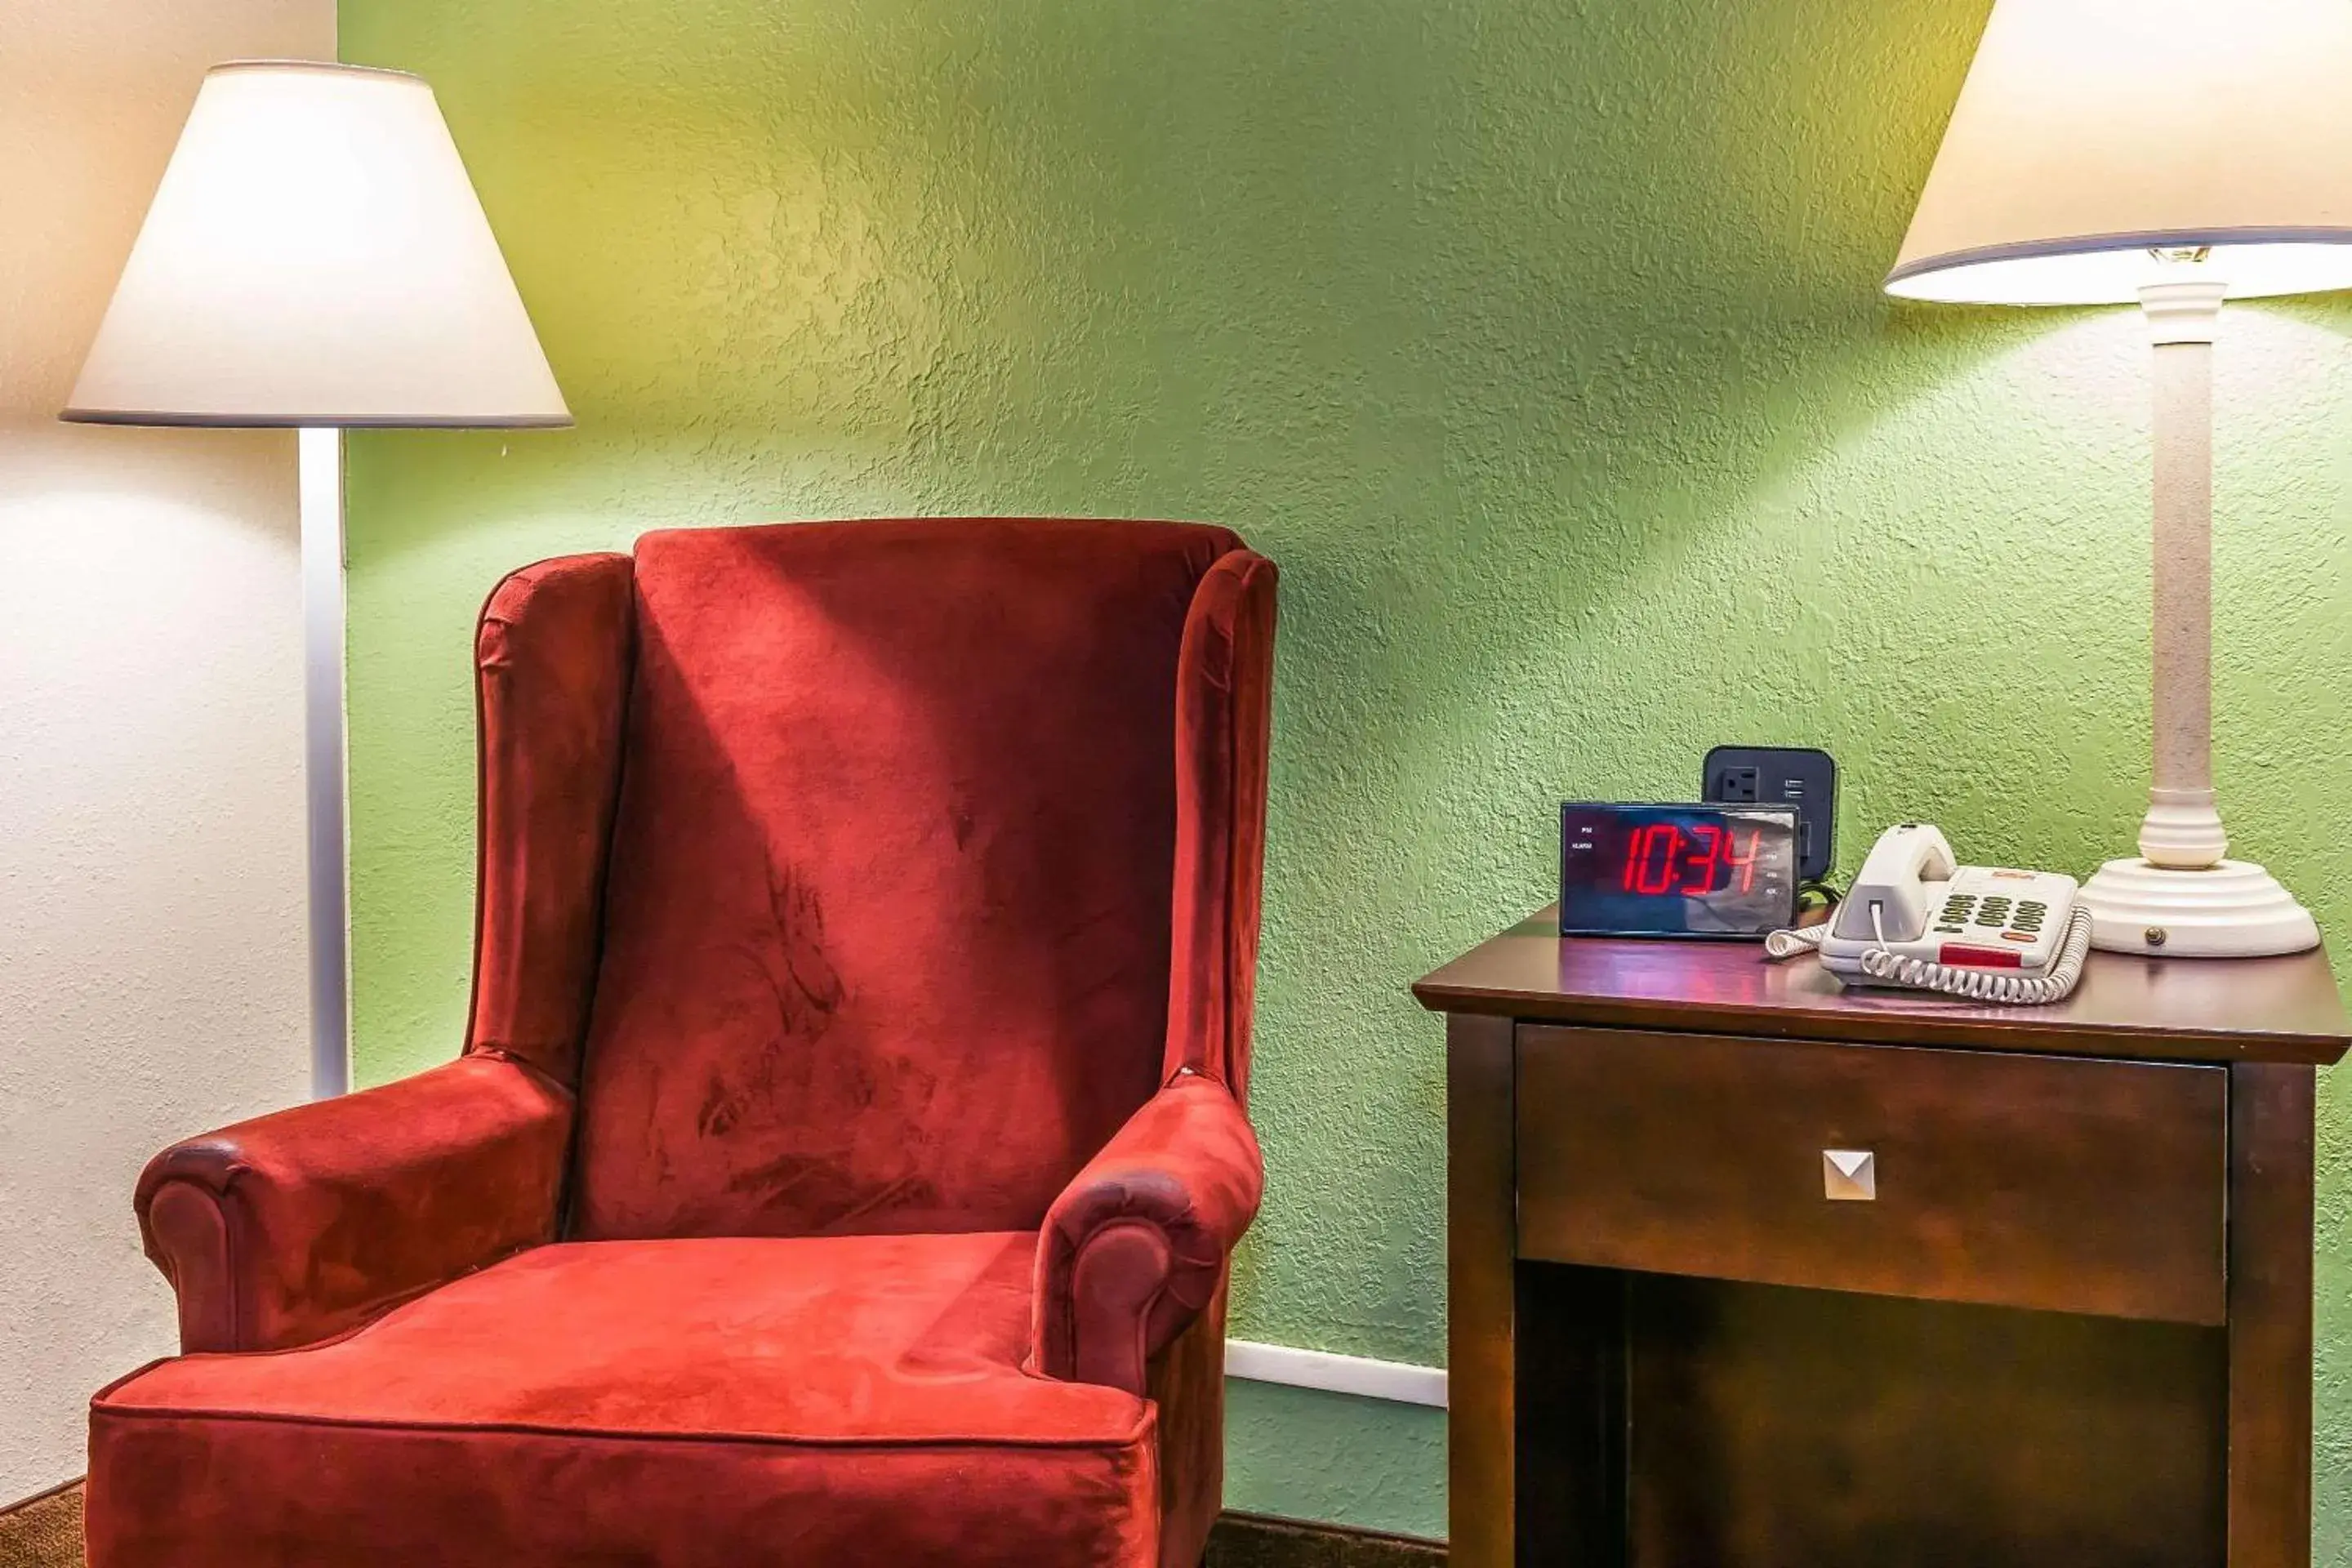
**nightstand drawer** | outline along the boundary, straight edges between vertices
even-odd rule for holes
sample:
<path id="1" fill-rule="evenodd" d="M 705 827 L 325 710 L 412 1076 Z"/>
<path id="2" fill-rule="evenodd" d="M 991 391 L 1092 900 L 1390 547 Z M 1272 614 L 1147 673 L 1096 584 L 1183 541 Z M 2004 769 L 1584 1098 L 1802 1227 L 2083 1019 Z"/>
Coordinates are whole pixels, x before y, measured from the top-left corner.
<path id="1" fill-rule="evenodd" d="M 2211 1067 L 1523 1026 L 1517 1029 L 1517 1250 L 1522 1258 L 1623 1269 L 2207 1324 L 2224 1322 L 2227 1069 Z"/>

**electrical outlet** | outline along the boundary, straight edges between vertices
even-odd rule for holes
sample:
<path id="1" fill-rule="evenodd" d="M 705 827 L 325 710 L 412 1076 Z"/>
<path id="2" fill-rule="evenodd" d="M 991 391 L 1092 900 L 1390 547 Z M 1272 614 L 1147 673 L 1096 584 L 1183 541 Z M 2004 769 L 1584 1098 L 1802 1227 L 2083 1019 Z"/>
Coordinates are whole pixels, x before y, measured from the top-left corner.
<path id="1" fill-rule="evenodd" d="M 1711 778 L 1708 799 L 1729 804 L 1754 804 L 1759 802 L 1761 785 L 1761 770 L 1756 766 L 1728 767 Z"/>
<path id="2" fill-rule="evenodd" d="M 1711 803 L 1786 805 L 1798 808 L 1798 868 L 1802 879 L 1814 881 L 1829 875 L 1834 856 L 1836 765 L 1826 751 L 1806 748 L 1717 746 L 1707 753 L 1703 767 L 1701 800 Z"/>

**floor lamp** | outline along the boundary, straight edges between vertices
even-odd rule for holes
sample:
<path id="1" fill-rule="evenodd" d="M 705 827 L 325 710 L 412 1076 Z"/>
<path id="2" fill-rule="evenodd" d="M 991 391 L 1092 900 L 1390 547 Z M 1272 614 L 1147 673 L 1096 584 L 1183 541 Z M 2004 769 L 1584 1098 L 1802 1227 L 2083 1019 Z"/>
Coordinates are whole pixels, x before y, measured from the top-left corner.
<path id="1" fill-rule="evenodd" d="M 350 1085 L 345 800 L 342 429 L 360 427 L 546 427 L 570 425 L 570 416 L 428 84 L 409 74 L 311 61 L 226 63 L 206 74 L 62 417 L 94 424 L 297 428 L 304 614 L 311 1078 L 314 1096 L 341 1094 Z"/>
<path id="2" fill-rule="evenodd" d="M 2099 949 L 2188 956 L 2245 956 L 2304 951 L 2319 941 L 2313 916 L 2258 865 L 2228 858 L 2210 763 L 2211 352 L 2223 300 L 2352 287 L 2352 4 L 2345 0 L 1997 0 L 1886 289 L 1900 298 L 2008 305 L 2141 304 L 2154 343 L 2154 779 L 2136 856 L 2108 860 L 2083 889 Z"/>

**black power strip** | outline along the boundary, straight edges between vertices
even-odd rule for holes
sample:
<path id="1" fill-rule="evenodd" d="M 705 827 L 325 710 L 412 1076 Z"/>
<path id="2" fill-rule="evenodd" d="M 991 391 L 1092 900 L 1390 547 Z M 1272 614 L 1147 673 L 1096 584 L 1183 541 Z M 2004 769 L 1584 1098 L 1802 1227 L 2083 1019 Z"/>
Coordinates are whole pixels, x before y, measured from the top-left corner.
<path id="1" fill-rule="evenodd" d="M 1822 750 L 1804 748 L 1717 746 L 1707 753 L 1703 765 L 1702 801 L 1716 804 L 1790 805 L 1798 810 L 1799 875 L 1803 881 L 1819 881 L 1828 876 L 1834 858 L 1837 771 L 1833 759 Z"/>

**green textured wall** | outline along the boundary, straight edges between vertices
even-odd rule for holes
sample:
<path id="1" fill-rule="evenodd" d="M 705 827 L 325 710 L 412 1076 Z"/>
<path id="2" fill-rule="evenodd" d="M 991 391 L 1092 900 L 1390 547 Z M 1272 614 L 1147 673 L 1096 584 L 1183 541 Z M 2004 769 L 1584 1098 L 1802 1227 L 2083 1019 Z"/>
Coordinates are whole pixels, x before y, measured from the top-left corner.
<path id="1" fill-rule="evenodd" d="M 382 1079 L 447 1056 L 462 1027 L 471 889 L 470 624 L 484 590 L 509 565 L 674 524 L 898 512 L 1031 511 L 1198 517 L 1236 525 L 1285 568 L 1257 1109 L 1272 1192 L 1237 1283 L 1244 1336 L 1421 1363 L 1443 1359 L 1441 1032 L 1405 995 L 1416 974 L 1544 900 L 1561 795 L 1685 796 L 1714 742 L 1822 742 L 1845 761 L 1845 866 L 1890 819 L 1936 818 L 1969 858 L 2081 869 L 2130 842 L 2146 767 L 2146 354 L 2130 312 L 2001 314 L 1891 306 L 1878 294 L 1988 0 L 341 0 L 346 58 L 424 70 L 436 83 L 581 423 L 565 435 L 357 437 L 351 452 L 352 731 L 358 1047 L 362 1077 Z M 2347 861 L 2307 831 L 2352 816 L 2350 315 L 2296 306 L 2232 310 L 2221 368 L 2220 764 L 2237 841 L 2352 929 Z M 1257 1505 L 1372 1518 L 1383 1504 L 1286 1466 L 1350 1448 L 1423 1477 L 1412 1520 L 1434 1521 L 1433 1455 L 1418 1413 L 1251 1395 L 1234 1487 Z M 2352 1274 L 2343 1252 L 2351 1121 L 2332 1085 L 2323 1100 L 2321 1560 L 2352 1563 Z"/>

